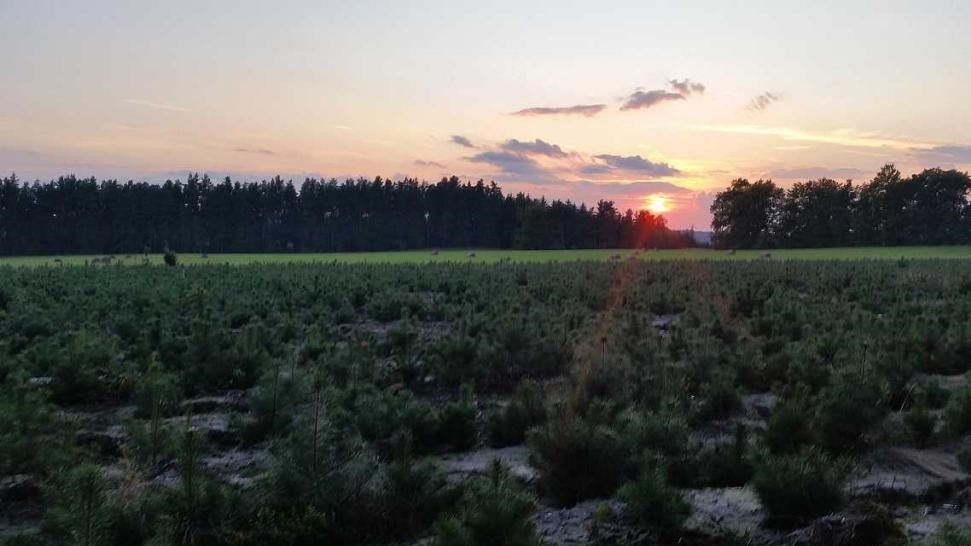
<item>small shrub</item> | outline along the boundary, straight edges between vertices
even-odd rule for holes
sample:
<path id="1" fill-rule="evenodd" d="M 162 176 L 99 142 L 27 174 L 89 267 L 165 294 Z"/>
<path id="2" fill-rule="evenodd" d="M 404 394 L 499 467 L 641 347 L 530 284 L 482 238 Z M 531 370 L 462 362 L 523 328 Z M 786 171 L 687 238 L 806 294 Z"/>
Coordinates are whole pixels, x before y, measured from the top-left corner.
<path id="1" fill-rule="evenodd" d="M 680 456 L 688 451 L 689 429 L 685 420 L 676 414 L 663 412 L 657 413 L 643 413 L 631 411 L 622 414 L 620 427 L 623 433 L 623 438 L 632 452 L 639 452 L 648 451 L 662 454 L 666 456 Z"/>
<path id="2" fill-rule="evenodd" d="M 106 502 L 104 478 L 99 467 L 92 464 L 81 464 L 69 472 L 64 483 L 57 487 L 58 496 L 53 506 L 45 515 L 43 526 L 44 534 L 69 539 L 71 543 L 83 546 L 92 546 L 103 542 L 106 523 L 106 515 L 105 508 Z"/>
<path id="3" fill-rule="evenodd" d="M 919 383 L 914 393 L 914 398 L 920 403 L 932 409 L 942 409 L 947 403 L 950 396 L 950 391 L 941 386 L 940 382 L 932 380 L 925 380 Z"/>
<path id="4" fill-rule="evenodd" d="M 971 474 L 971 447 L 965 447 L 959 451 L 957 455 L 957 459 L 960 465 L 967 473 Z"/>
<path id="5" fill-rule="evenodd" d="M 477 443 L 476 410 L 468 390 L 461 400 L 447 404 L 438 412 L 437 435 L 439 445 L 447 445 L 451 450 L 460 451 L 470 448 Z"/>
<path id="6" fill-rule="evenodd" d="M 704 382 L 701 391 L 701 405 L 697 408 L 695 417 L 700 421 L 712 419 L 726 418 L 741 407 L 741 402 L 735 384 L 735 374 L 719 369 Z"/>
<path id="7" fill-rule="evenodd" d="M 134 464 L 152 475 L 159 470 L 158 465 L 160 463 L 174 460 L 178 456 L 179 434 L 177 428 L 153 421 L 145 422 L 133 421 L 128 427 L 129 439 L 124 448 L 124 454 Z"/>
<path id="8" fill-rule="evenodd" d="M 585 499 L 610 496 L 616 491 L 624 476 L 624 461 L 627 455 L 625 447 L 615 431 L 602 425 L 596 425 L 578 418 L 562 416 L 532 431 L 528 437 L 531 453 L 540 475 L 540 487 L 557 505 L 568 506 Z"/>
<path id="9" fill-rule="evenodd" d="M 623 486 L 618 493 L 619 498 L 626 503 L 626 513 L 640 524 L 649 528 L 660 529 L 671 529 L 678 528 L 691 515 L 691 506 L 685 499 L 680 491 L 668 484 L 664 472 L 658 468 L 648 468 L 643 471 L 638 479 Z"/>
<path id="10" fill-rule="evenodd" d="M 381 503 L 387 509 L 380 511 L 385 515 L 386 521 L 382 523 L 386 530 L 383 534 L 390 538 L 413 537 L 428 527 L 443 510 L 457 499 L 457 488 L 451 488 L 447 486 L 443 477 L 437 473 L 435 466 L 429 462 L 417 463 L 409 455 L 405 454 L 385 468 L 385 477 L 380 494 Z"/>
<path id="11" fill-rule="evenodd" d="M 904 420 L 910 439 L 919 447 L 926 447 L 930 442 L 936 428 L 937 418 L 933 415 L 922 405 L 913 409 L 904 415 Z"/>
<path id="12" fill-rule="evenodd" d="M 784 403 L 777 406 L 769 417 L 763 439 L 766 446 L 772 453 L 778 454 L 794 452 L 811 441 L 811 431 L 804 411 L 791 404 Z"/>
<path id="13" fill-rule="evenodd" d="M 797 523 L 841 509 L 844 502 L 842 488 L 846 473 L 844 464 L 813 448 L 808 448 L 796 453 L 777 455 L 766 454 L 757 459 L 753 485 L 763 505 L 768 512 L 770 524 L 787 525 Z"/>
<path id="14" fill-rule="evenodd" d="M 147 371 L 137 378 L 132 394 L 132 401 L 136 407 L 135 416 L 139 418 L 151 418 L 155 416 L 168 416 L 175 415 L 179 408 L 178 404 L 181 398 L 181 394 L 176 374 L 163 372 L 154 354 L 153 359 Z"/>
<path id="15" fill-rule="evenodd" d="M 170 267 L 175 267 L 178 261 L 177 256 L 173 251 L 167 249 L 164 253 L 163 259 L 165 264 Z"/>
<path id="16" fill-rule="evenodd" d="M 630 458 L 626 461 L 618 461 L 618 466 L 628 479 L 634 478 L 640 468 L 662 462 L 667 470 L 667 477 L 673 483 L 680 486 L 688 486 L 698 481 L 699 465 L 689 452 L 689 429 L 686 421 L 681 416 L 668 412 L 648 413 L 629 411 L 622 414 L 618 425 L 625 452 Z"/>
<path id="17" fill-rule="evenodd" d="M 536 546 L 540 544 L 530 517 L 535 508 L 534 500 L 511 477 L 506 469 L 497 461 L 493 461 L 487 475 L 474 480 L 460 499 L 457 513 L 438 519 L 434 526 L 435 542 L 436 546 Z"/>
<path id="18" fill-rule="evenodd" d="M 946 522 L 940 527 L 938 531 L 931 540 L 927 542 L 927 546 L 968 546 L 971 542 L 971 530 L 960 527 L 951 522 Z"/>
<path id="19" fill-rule="evenodd" d="M 952 394 L 948 403 L 944 409 L 944 421 L 947 432 L 953 436 L 959 436 L 971 432 L 971 388 L 966 388 Z"/>
<path id="20" fill-rule="evenodd" d="M 880 393 L 874 382 L 864 383 L 845 377 L 837 377 L 821 394 L 817 405 L 814 426 L 820 444 L 832 452 L 841 452 L 847 449 L 858 449 L 864 447 L 864 434 L 883 417 L 886 409 L 882 406 Z"/>
<path id="21" fill-rule="evenodd" d="M 698 458 L 697 465 L 699 467 L 703 485 L 707 487 L 736 487 L 745 485 L 751 478 L 753 474 L 753 466 L 746 456 L 748 441 L 748 433 L 744 425 L 736 424 L 734 441 L 730 444 L 717 446 L 702 451 Z"/>
<path id="22" fill-rule="evenodd" d="M 66 434 L 56 434 L 58 421 L 55 417 L 55 409 L 48 399 L 47 393 L 20 383 L 18 378 L 17 382 L 10 380 L 0 384 L 0 475 L 10 475 L 24 473 L 42 473 L 51 468 L 56 468 L 60 462 L 67 462 L 74 454 L 66 442 Z"/>
<path id="23" fill-rule="evenodd" d="M 506 407 L 501 408 L 492 414 L 488 423 L 488 439 L 491 446 L 496 448 L 521 444 L 525 441 L 527 432 L 531 428 L 541 424 L 545 418 L 545 412 L 543 396 L 540 386 L 535 382 L 527 380 L 520 384 L 515 395 Z"/>

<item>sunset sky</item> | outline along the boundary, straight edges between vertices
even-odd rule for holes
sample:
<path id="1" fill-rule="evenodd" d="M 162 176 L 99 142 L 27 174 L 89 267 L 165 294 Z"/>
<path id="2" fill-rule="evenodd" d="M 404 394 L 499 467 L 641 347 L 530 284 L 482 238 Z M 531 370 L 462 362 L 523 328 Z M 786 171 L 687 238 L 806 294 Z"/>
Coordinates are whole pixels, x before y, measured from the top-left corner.
<path id="1" fill-rule="evenodd" d="M 395 1 L 161 2 L 0 0 L 0 171 L 33 181 L 63 174 L 156 181 L 184 176 L 188 170 L 252 180 L 279 174 L 301 182 L 304 177 L 411 176 L 434 182 L 444 175 L 497 181 L 504 189 L 592 203 L 603 197 L 627 207 L 663 211 L 672 226 L 708 229 L 711 195 L 737 177 L 769 177 L 783 185 L 820 176 L 864 182 L 888 161 L 907 173 L 928 166 L 971 168 L 971 2 L 735 2 Z"/>

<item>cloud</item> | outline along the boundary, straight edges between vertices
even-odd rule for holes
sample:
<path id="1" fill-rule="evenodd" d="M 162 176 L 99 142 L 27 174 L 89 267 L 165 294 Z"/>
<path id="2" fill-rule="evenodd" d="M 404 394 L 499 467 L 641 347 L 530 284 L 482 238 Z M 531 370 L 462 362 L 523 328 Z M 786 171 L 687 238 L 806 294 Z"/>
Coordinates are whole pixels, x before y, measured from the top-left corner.
<path id="1" fill-rule="evenodd" d="M 258 149 L 253 149 L 238 147 L 233 149 L 233 151 L 241 153 L 255 154 L 268 155 L 275 155 L 275 152 L 271 150 L 262 148 Z"/>
<path id="2" fill-rule="evenodd" d="M 509 139 L 497 145 L 494 149 L 481 152 L 465 159 L 472 162 L 488 164 L 500 169 L 503 173 L 522 176 L 537 177 L 549 177 L 553 175 L 553 169 L 540 164 L 537 158 L 541 158 L 547 161 L 554 160 L 561 160 L 572 157 L 559 146 L 539 139 L 532 141 L 521 141 L 517 139 Z"/>
<path id="3" fill-rule="evenodd" d="M 177 112 L 188 112 L 188 109 L 180 106 L 157 102 L 149 100 L 136 98 L 130 98 L 123 101 L 127 103 L 159 110 Z"/>
<path id="4" fill-rule="evenodd" d="M 691 190 L 668 182 L 656 181 L 610 182 L 601 182 L 590 180 L 567 181 L 563 180 L 549 180 L 535 183 L 535 185 L 545 187 L 558 186 L 598 191 L 604 195 L 643 195 L 656 193 L 671 194 L 690 194 Z"/>
<path id="5" fill-rule="evenodd" d="M 861 132 L 848 129 L 842 129 L 825 132 L 815 132 L 786 127 L 755 125 L 712 125 L 696 127 L 703 131 L 766 136 L 774 136 L 786 141 L 811 142 L 863 148 L 881 148 L 916 151 L 931 149 L 934 145 L 900 138 L 884 136 L 878 133 L 870 132 Z"/>
<path id="6" fill-rule="evenodd" d="M 620 109 L 623 111 L 649 108 L 662 102 L 676 100 L 685 100 L 686 98 L 684 94 L 662 90 L 652 90 L 650 91 L 636 91 L 628 97 Z"/>
<path id="7" fill-rule="evenodd" d="M 692 82 L 690 79 L 686 78 L 680 81 L 676 79 L 669 80 L 669 84 L 674 91 L 686 97 L 696 92 L 702 94 L 705 92 L 706 88 L 704 84 L 697 82 Z"/>
<path id="8" fill-rule="evenodd" d="M 705 85 L 699 82 L 694 82 L 687 78 L 681 80 L 673 79 L 668 82 L 670 86 L 671 90 L 657 89 L 648 91 L 644 91 L 640 89 L 635 90 L 630 96 L 626 98 L 620 109 L 623 111 L 650 108 L 665 101 L 672 101 L 685 100 L 693 94 L 703 94 L 706 89 Z"/>
<path id="9" fill-rule="evenodd" d="M 429 161 L 420 159 L 414 161 L 415 165 L 423 167 L 428 167 L 445 168 L 444 164 L 434 161 Z"/>
<path id="10" fill-rule="evenodd" d="M 926 148 L 915 148 L 913 151 L 918 155 L 930 159 L 941 161 L 953 161 L 959 163 L 971 163 L 971 146 L 959 145 L 940 145 Z"/>
<path id="11" fill-rule="evenodd" d="M 765 174 L 767 177 L 777 179 L 816 179 L 825 178 L 837 180 L 854 179 L 867 176 L 869 172 L 854 168 L 803 167 L 798 168 L 785 168 L 773 170 Z"/>
<path id="12" fill-rule="evenodd" d="M 516 139 L 510 139 L 500 145 L 499 148 L 506 151 L 527 155 L 538 155 L 555 158 L 561 158 L 569 156 L 557 145 L 548 143 L 538 138 L 532 142 L 526 141 L 520 141 Z"/>
<path id="13" fill-rule="evenodd" d="M 746 109 L 753 112 L 764 111 L 769 105 L 782 99 L 781 94 L 774 94 L 770 92 L 765 92 L 765 93 L 757 96 L 752 99 L 746 107 Z"/>
<path id="14" fill-rule="evenodd" d="M 603 174 L 617 170 L 632 172 L 654 176 L 670 176 L 678 174 L 678 170 L 665 163 L 655 163 L 638 155 L 632 156 L 623 156 L 607 154 L 601 154 L 592 157 L 599 162 L 589 164 L 580 168 L 580 172 L 584 174 Z"/>
<path id="15" fill-rule="evenodd" d="M 498 168 L 504 173 L 509 174 L 525 176 L 539 176 L 549 174 L 535 160 L 522 153 L 507 151 L 485 151 L 465 159 L 472 162 L 488 164 Z"/>
<path id="16" fill-rule="evenodd" d="M 516 180 L 538 184 L 547 181 L 583 179 L 587 177 L 608 179 L 613 182 L 649 177 L 667 177 L 681 174 L 679 170 L 666 163 L 651 161 L 639 155 L 627 156 L 608 154 L 590 155 L 575 151 L 568 151 L 555 144 L 539 139 L 528 141 L 509 139 L 464 159 L 471 162 L 490 165 L 497 168 L 502 174 L 514 175 L 504 181 Z"/>
<path id="17" fill-rule="evenodd" d="M 459 135 L 452 135 L 449 142 L 468 148 L 476 148 L 469 139 L 463 136 Z"/>
<path id="18" fill-rule="evenodd" d="M 591 117 L 600 113 L 606 108 L 606 104 L 591 104 L 589 105 L 578 105 L 563 107 L 536 107 L 528 108 L 511 113 L 510 115 L 526 117 L 550 115 L 578 115 L 586 117 Z"/>

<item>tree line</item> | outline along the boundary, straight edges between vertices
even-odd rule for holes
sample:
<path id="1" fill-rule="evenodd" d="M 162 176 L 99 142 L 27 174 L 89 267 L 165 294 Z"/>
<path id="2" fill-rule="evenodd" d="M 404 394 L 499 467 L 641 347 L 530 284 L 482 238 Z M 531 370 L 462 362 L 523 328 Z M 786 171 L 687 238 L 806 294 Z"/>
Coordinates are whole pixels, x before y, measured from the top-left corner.
<path id="1" fill-rule="evenodd" d="M 725 191 L 718 193 L 711 207 L 714 245 L 723 248 L 818 247 L 967 244 L 971 242 L 971 203 L 969 199 L 971 180 L 967 173 L 937 168 L 928 169 L 905 178 L 893 164 L 888 164 L 870 181 L 860 185 L 823 178 L 797 183 L 786 191 L 769 180 L 750 181 L 736 178 Z"/>
<path id="2" fill-rule="evenodd" d="M 456 176 L 431 184 L 412 179 L 394 181 L 382 178 L 339 181 L 308 178 L 299 187 L 279 177 L 251 184 L 229 179 L 215 182 L 205 175 L 190 174 L 184 183 L 178 180 L 157 184 L 65 176 L 49 182 L 23 183 L 14 174 L 0 183 L 0 255 L 99 254 L 128 254 L 169 250 L 176 252 L 317 252 L 397 250 L 431 248 L 509 248 L 532 249 L 679 247 L 692 244 L 692 236 L 668 230 L 664 218 L 645 211 L 621 213 L 611 201 L 599 201 L 595 207 L 564 201 L 533 198 L 525 194 L 505 195 L 494 182 L 461 182 Z"/>

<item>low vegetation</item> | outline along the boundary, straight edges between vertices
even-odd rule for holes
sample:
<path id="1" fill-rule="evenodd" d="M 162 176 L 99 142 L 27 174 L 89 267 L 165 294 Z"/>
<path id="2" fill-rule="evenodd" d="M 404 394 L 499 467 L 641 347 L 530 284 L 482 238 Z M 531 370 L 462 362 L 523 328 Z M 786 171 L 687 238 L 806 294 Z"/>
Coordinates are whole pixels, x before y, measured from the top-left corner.
<path id="1" fill-rule="evenodd" d="M 382 544 L 430 538 L 441 544 L 538 544 L 538 508 L 566 508 L 618 498 L 626 516 L 615 521 L 598 512 L 599 532 L 608 533 L 612 525 L 636 525 L 646 534 L 669 536 L 690 521 L 693 488 L 751 487 L 767 512 L 767 525 L 792 528 L 834 511 L 849 510 L 847 482 L 872 451 L 903 443 L 920 449 L 949 450 L 971 429 L 971 393 L 961 376 L 968 367 L 971 275 L 961 261 L 630 261 L 542 263 L 187 265 L 180 254 L 174 266 L 0 268 L 0 474 L 17 488 L 16 501 L 0 505 L 0 517 L 26 522 L 12 541 L 23 544 Z M 497 464 L 458 476 L 447 464 L 487 446 L 503 457 L 528 452 L 529 471 Z"/>

